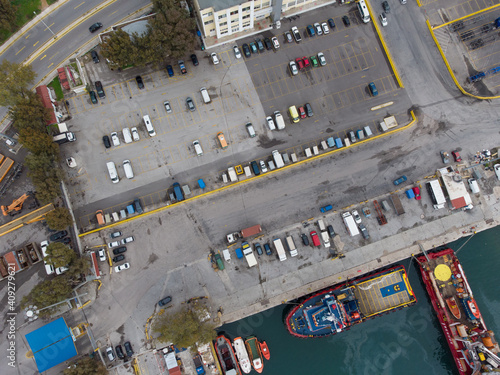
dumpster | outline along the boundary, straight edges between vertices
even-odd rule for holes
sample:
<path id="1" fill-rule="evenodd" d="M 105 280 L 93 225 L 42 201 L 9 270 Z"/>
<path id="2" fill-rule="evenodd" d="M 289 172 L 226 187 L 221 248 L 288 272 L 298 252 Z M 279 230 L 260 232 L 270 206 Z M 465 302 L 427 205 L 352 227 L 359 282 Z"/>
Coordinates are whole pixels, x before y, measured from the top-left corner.
<path id="1" fill-rule="evenodd" d="M 207 186 L 205 184 L 203 180 L 204 179 L 199 179 L 198 182 L 200 188 L 203 189 Z"/>
<path id="2" fill-rule="evenodd" d="M 338 148 L 342 148 L 343 146 L 343 144 L 341 138 L 337 138 L 335 139 L 335 143 L 337 147 Z"/>
<path id="3" fill-rule="evenodd" d="M 415 195 L 412 189 L 408 189 L 410 190 L 406 190 L 406 192 L 405 192 L 407 197 L 409 198 L 407 199 L 411 199 L 415 198 Z"/>

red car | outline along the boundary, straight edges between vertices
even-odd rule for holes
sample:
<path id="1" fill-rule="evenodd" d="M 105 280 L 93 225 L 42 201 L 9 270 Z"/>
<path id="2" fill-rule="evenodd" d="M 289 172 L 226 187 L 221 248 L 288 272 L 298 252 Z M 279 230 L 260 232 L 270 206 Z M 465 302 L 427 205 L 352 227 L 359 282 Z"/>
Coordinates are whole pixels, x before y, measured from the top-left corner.
<path id="1" fill-rule="evenodd" d="M 317 247 L 320 247 L 321 245 L 319 238 L 316 231 L 311 231 L 310 234 L 311 238 L 313 242 L 313 245 Z"/>
<path id="2" fill-rule="evenodd" d="M 295 61 L 297 65 L 299 70 L 305 69 L 304 68 L 304 63 L 302 59 L 297 57 Z"/>
<path id="3" fill-rule="evenodd" d="M 308 58 L 309 57 L 304 56 L 302 59 L 304 63 L 304 67 L 306 68 L 310 66 L 310 62 Z"/>
<path id="4" fill-rule="evenodd" d="M 304 107 L 299 107 L 298 109 L 301 120 L 302 119 L 306 118 L 306 113 Z"/>
<path id="5" fill-rule="evenodd" d="M 454 158 L 455 162 L 459 162 L 463 160 L 462 159 L 458 151 L 452 151 L 452 154 Z"/>
<path id="6" fill-rule="evenodd" d="M 415 198 L 416 200 L 420 200 L 421 198 L 420 191 L 419 187 L 414 187 L 412 188 L 414 195 L 415 193 Z"/>

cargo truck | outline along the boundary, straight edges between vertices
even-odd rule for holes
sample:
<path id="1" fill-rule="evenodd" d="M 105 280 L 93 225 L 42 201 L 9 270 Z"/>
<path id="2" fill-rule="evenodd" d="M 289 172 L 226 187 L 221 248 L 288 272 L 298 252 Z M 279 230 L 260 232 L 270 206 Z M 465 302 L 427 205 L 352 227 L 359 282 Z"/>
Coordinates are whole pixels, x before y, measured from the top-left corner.
<path id="1" fill-rule="evenodd" d="M 273 243 L 279 257 L 280 262 L 281 261 L 285 261 L 287 258 L 281 239 L 278 238 L 273 240 Z"/>
<path id="2" fill-rule="evenodd" d="M 259 225 L 255 225 L 244 229 L 239 232 L 235 232 L 227 235 L 226 237 L 228 243 L 232 243 L 236 242 L 239 238 L 246 238 L 252 236 L 253 236 L 262 232 L 261 226 Z"/>
<path id="3" fill-rule="evenodd" d="M 396 211 L 397 215 L 401 215 L 405 213 L 405 211 L 401 202 L 399 198 L 396 194 L 392 194 L 390 198 L 393 204 Z"/>
<path id="4" fill-rule="evenodd" d="M 321 236 L 323 240 L 325 247 L 328 248 L 331 246 L 328 232 L 324 231 L 322 231 L 321 234 Z"/>
<path id="5" fill-rule="evenodd" d="M 228 167 L 228 174 L 231 182 L 235 182 L 238 181 L 237 175 L 235 170 L 234 167 L 230 167 L 229 169 Z"/>
<path id="6" fill-rule="evenodd" d="M 289 251 L 291 256 L 294 257 L 298 255 L 298 252 L 294 243 L 293 238 L 292 236 L 287 236 L 286 239 Z"/>
<path id="7" fill-rule="evenodd" d="M 200 355 L 198 353 L 197 355 L 193 357 L 193 359 L 196 369 L 197 374 L 199 375 L 203 375 L 206 373 L 203 366 L 203 362 Z"/>
<path id="8" fill-rule="evenodd" d="M 258 264 L 252 250 L 249 244 L 246 241 L 242 243 L 242 247 L 243 253 L 247 261 L 249 267 L 252 267 Z"/>
<path id="9" fill-rule="evenodd" d="M 57 135 L 53 136 L 53 141 L 59 144 L 63 144 L 67 142 L 72 142 L 76 141 L 76 137 L 74 133 L 72 132 L 65 132 Z"/>
<path id="10" fill-rule="evenodd" d="M 174 193 L 175 197 L 178 202 L 184 200 L 184 196 L 180 185 L 179 183 L 174 183 L 173 185 Z"/>
<path id="11" fill-rule="evenodd" d="M 282 156 L 279 152 L 278 150 L 273 150 L 272 153 L 273 158 L 275 162 L 276 168 L 279 168 L 284 167 L 284 162 Z"/>
<path id="12" fill-rule="evenodd" d="M 346 212 L 342 214 L 342 217 L 347 230 L 350 235 L 350 236 L 354 236 L 359 235 L 359 231 L 354 219 L 350 213 Z"/>

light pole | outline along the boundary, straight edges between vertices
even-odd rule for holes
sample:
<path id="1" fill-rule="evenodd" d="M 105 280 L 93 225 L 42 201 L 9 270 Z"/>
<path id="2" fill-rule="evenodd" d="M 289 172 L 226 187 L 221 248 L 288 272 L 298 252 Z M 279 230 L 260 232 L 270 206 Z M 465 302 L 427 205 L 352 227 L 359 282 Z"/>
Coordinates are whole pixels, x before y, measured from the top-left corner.
<path id="1" fill-rule="evenodd" d="M 49 31 L 53 34 L 54 38 L 57 38 L 57 36 L 43 20 L 42 17 L 40 20 Z M 35 15 L 36 17 L 37 15 L 35 11 L 34 10 L 33 12 Z"/>

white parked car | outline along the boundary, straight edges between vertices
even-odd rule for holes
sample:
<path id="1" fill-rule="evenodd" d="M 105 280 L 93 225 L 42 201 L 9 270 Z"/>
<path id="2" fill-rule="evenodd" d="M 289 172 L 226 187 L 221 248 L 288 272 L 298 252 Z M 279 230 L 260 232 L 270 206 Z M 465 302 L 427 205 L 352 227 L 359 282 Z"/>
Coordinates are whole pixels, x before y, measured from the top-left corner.
<path id="1" fill-rule="evenodd" d="M 165 109 L 167 113 L 172 113 L 172 111 L 169 101 L 165 101 L 164 104 Z"/>
<path id="2" fill-rule="evenodd" d="M 118 146 L 120 145 L 120 141 L 118 137 L 117 132 L 112 132 L 111 135 L 112 141 L 114 146 Z"/>
<path id="3" fill-rule="evenodd" d="M 357 210 L 353 210 L 352 213 L 352 215 L 356 223 L 359 224 L 361 223 L 361 218 Z"/>
<path id="4" fill-rule="evenodd" d="M 134 237 L 133 236 L 129 236 L 129 237 L 122 239 L 121 242 L 122 245 L 126 244 L 130 242 L 133 242 L 134 241 Z"/>
<path id="5" fill-rule="evenodd" d="M 322 35 L 323 33 L 323 31 L 319 23 L 314 23 L 314 27 L 316 30 L 318 36 Z"/>
<path id="6" fill-rule="evenodd" d="M 294 76 L 298 74 L 298 69 L 296 63 L 294 61 L 290 61 L 289 63 L 289 67 L 292 75 L 294 75 Z"/>
<path id="7" fill-rule="evenodd" d="M 262 159 L 259 163 L 260 164 L 260 168 L 262 173 L 267 173 L 268 171 L 266 164 Z"/>
<path id="8" fill-rule="evenodd" d="M 132 136 L 134 141 L 139 141 L 140 139 L 140 138 L 137 127 L 132 127 L 131 130 Z"/>
<path id="9" fill-rule="evenodd" d="M 387 26 L 388 22 L 387 24 L 387 18 L 385 13 L 384 12 L 380 14 L 380 21 L 383 27 Z"/>
<path id="10" fill-rule="evenodd" d="M 215 65 L 219 64 L 219 60 L 216 53 L 214 51 L 211 55 L 214 65 Z"/>
<path id="11" fill-rule="evenodd" d="M 241 58 L 241 53 L 238 47 L 239 46 L 234 46 L 233 49 L 236 58 L 239 59 Z"/>
<path id="12" fill-rule="evenodd" d="M 323 31 L 323 33 L 326 34 L 324 35 L 329 34 L 329 28 L 327 23 L 325 22 L 321 24 Z"/>
<path id="13" fill-rule="evenodd" d="M 115 272 L 117 273 L 130 268 L 130 264 L 128 262 L 121 265 L 117 266 L 115 266 Z"/>
<path id="14" fill-rule="evenodd" d="M 99 250 L 98 251 L 98 256 L 100 261 L 106 261 L 106 253 L 104 248 L 103 248 Z"/>
<path id="15" fill-rule="evenodd" d="M 68 167 L 73 168 L 77 167 L 77 165 L 76 160 L 72 157 L 68 157 L 66 160 Z"/>
<path id="16" fill-rule="evenodd" d="M 274 37 L 271 39 L 273 44 L 274 49 L 279 49 L 280 45 L 277 37 Z"/>
<path id="17" fill-rule="evenodd" d="M 111 248 L 109 249 L 116 247 L 120 245 L 120 241 L 115 241 L 108 243 L 108 248 Z"/>
<path id="18" fill-rule="evenodd" d="M 55 272 L 56 272 L 57 275 L 60 275 L 67 271 L 69 268 L 62 266 L 64 267 L 60 267 L 56 268 Z"/>
<path id="19" fill-rule="evenodd" d="M 317 55 L 320 65 L 323 66 L 327 64 L 326 59 L 323 53 L 321 52 L 320 51 Z"/>
<path id="20" fill-rule="evenodd" d="M 266 117 L 266 119 L 268 126 L 270 130 L 275 130 L 276 128 L 273 120 L 271 116 L 267 116 L 269 117 Z"/>
<path id="21" fill-rule="evenodd" d="M 495 173 L 499 181 L 500 179 L 500 164 L 496 164 L 494 167 Z"/>
<path id="22" fill-rule="evenodd" d="M 47 257 L 47 248 L 49 244 L 47 240 L 41 242 L 41 249 L 43 257 Z M 44 261 L 46 272 L 49 276 L 50 275 L 54 273 L 54 268 L 52 264 L 48 264 L 45 260 Z"/>

